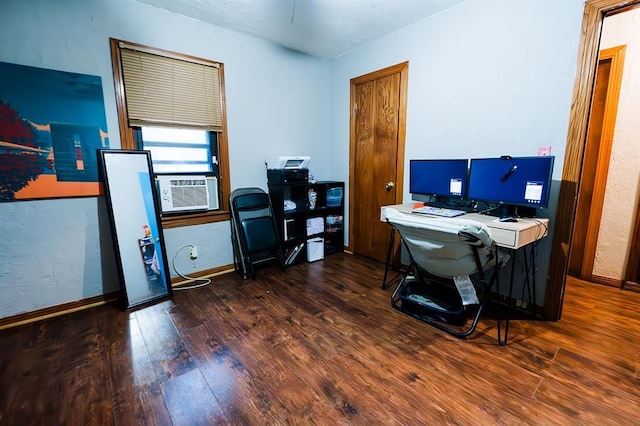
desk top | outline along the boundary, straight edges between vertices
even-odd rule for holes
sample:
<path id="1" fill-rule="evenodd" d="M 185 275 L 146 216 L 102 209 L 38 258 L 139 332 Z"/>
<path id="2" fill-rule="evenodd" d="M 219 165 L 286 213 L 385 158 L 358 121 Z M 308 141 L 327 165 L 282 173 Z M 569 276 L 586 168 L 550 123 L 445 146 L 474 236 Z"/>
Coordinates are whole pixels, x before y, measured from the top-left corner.
<path id="1" fill-rule="evenodd" d="M 457 218 L 477 221 L 485 225 L 491 230 L 491 235 L 496 245 L 506 248 L 517 249 L 543 238 L 548 235 L 549 218 L 518 218 L 518 222 L 499 222 L 498 218 L 486 215 L 482 215 L 477 213 L 469 213 Z M 385 222 L 384 215 L 384 210 L 388 208 L 394 209 L 403 213 L 409 214 L 413 217 L 420 217 L 426 220 L 437 216 L 432 216 L 410 213 L 416 203 L 405 203 L 405 204 L 382 206 L 380 220 Z"/>

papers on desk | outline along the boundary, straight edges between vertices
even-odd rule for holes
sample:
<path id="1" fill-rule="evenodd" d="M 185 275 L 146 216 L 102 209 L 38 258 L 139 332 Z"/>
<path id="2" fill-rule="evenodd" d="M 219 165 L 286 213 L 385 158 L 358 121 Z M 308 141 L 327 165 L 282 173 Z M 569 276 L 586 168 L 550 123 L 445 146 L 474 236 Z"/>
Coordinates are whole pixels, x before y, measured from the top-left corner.
<path id="1" fill-rule="evenodd" d="M 461 297 L 463 305 L 479 304 L 479 302 L 474 285 L 468 275 L 461 276 L 457 276 L 453 278 L 456 287 Z"/>

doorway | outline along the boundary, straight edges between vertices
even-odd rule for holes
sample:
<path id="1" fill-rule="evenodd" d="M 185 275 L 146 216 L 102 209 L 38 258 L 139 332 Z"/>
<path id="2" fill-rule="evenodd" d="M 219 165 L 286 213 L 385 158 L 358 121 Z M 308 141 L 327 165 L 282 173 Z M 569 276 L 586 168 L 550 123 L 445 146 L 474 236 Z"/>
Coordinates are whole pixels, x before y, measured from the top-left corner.
<path id="1" fill-rule="evenodd" d="M 384 262 L 386 258 L 386 252 L 391 232 L 390 228 L 380 221 L 380 206 L 402 203 L 403 192 L 404 155 L 408 77 L 408 62 L 399 64 L 351 79 L 350 100 L 351 109 L 350 124 L 350 175 L 349 238 L 351 252 Z"/>
<path id="2" fill-rule="evenodd" d="M 582 34 L 578 55 L 576 77 L 571 107 L 566 148 L 559 194 L 547 284 L 545 296 L 544 313 L 545 318 L 551 320 L 560 320 L 565 286 L 569 263 L 569 254 L 574 227 L 574 222 L 577 205 L 577 197 L 582 167 L 582 160 L 585 147 L 589 115 L 599 54 L 599 47 L 603 21 L 606 15 L 625 11 L 638 6 L 640 1 L 612 0 L 586 0 L 582 25 Z"/>
<path id="3" fill-rule="evenodd" d="M 581 279 L 589 281 L 594 279 L 593 270 L 603 210 L 604 199 L 611 154 L 621 86 L 626 46 L 618 46 L 600 51 L 586 142 L 578 195 L 576 215 L 569 259 L 569 273 Z"/>

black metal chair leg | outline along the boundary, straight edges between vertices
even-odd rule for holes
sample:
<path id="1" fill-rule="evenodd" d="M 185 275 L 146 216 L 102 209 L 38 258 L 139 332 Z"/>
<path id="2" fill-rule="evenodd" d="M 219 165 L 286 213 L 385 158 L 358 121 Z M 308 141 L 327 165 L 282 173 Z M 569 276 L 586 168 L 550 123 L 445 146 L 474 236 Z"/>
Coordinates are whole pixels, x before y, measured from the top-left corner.
<path id="1" fill-rule="evenodd" d="M 399 274 L 396 274 L 393 279 L 387 282 L 387 278 L 389 270 L 390 263 L 393 250 L 395 233 L 395 228 L 392 228 L 391 230 L 387 253 L 386 258 L 385 268 L 382 285 L 381 289 L 385 290 L 389 288 L 398 278 Z"/>

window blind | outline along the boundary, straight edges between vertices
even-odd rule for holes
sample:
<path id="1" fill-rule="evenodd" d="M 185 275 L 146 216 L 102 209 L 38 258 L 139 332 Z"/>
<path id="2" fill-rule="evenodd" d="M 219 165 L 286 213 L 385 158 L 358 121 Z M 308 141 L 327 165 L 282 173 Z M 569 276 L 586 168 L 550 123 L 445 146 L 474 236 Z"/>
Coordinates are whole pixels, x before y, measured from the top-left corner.
<path id="1" fill-rule="evenodd" d="M 130 126 L 151 126 L 155 125 L 204 128 L 213 131 L 222 131 L 222 113 L 219 65 L 214 63 L 209 64 L 166 56 L 121 44 L 120 48 L 122 69 L 128 118 Z"/>

